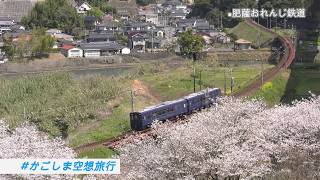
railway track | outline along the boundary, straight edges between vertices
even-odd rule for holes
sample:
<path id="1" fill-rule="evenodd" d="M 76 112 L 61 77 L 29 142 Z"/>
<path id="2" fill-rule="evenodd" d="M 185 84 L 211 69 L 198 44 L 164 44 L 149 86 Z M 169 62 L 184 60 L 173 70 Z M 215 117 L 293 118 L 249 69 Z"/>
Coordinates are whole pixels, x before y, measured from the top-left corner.
<path id="1" fill-rule="evenodd" d="M 285 53 L 284 54 L 281 58 L 277 66 L 269 70 L 263 74 L 264 82 L 270 81 L 276 77 L 281 71 L 288 68 L 292 63 L 295 57 L 295 48 L 292 42 L 289 38 L 283 37 L 279 35 L 273 31 L 259 24 L 258 24 L 251 19 L 246 19 L 245 21 L 249 24 L 253 26 L 257 27 L 265 31 L 274 35 L 274 36 L 279 38 L 282 43 L 283 44 Z M 260 77 L 242 90 L 241 91 L 234 94 L 235 97 L 245 97 L 251 95 L 255 92 L 258 91 L 261 86 L 261 74 Z"/>
<path id="2" fill-rule="evenodd" d="M 293 61 L 295 57 L 295 48 L 291 40 L 285 37 L 280 36 L 276 33 L 271 30 L 266 28 L 263 26 L 256 23 L 251 19 L 244 20 L 251 25 L 255 26 L 267 32 L 272 33 L 276 37 L 280 39 L 284 47 L 285 52 L 277 66 L 264 73 L 264 77 L 265 81 L 270 81 L 280 72 L 284 69 L 286 69 L 290 66 Z M 122 141 L 130 142 L 135 139 L 140 139 L 145 137 L 152 136 L 152 132 L 149 128 L 145 130 L 140 132 L 135 132 L 131 131 L 112 139 L 101 141 L 83 145 L 76 148 L 75 149 L 76 152 L 79 152 L 92 149 L 99 146 L 104 146 L 113 149 L 119 146 L 117 145 L 123 144 Z M 252 94 L 257 91 L 261 86 L 261 82 L 259 77 L 257 80 L 253 82 L 248 86 L 240 92 L 233 95 L 236 97 L 243 97 L 248 96 Z"/>
<path id="3" fill-rule="evenodd" d="M 119 145 L 121 141 L 126 140 L 128 140 L 129 141 L 138 137 L 151 135 L 151 130 L 149 129 L 148 129 L 141 131 L 137 132 L 133 131 L 130 131 L 119 136 L 111 139 L 99 141 L 91 143 L 85 144 L 81 146 L 74 148 L 75 151 L 79 153 L 79 152 L 88 150 L 93 149 L 96 147 L 103 146 L 109 147 L 109 148 L 113 149 Z"/>

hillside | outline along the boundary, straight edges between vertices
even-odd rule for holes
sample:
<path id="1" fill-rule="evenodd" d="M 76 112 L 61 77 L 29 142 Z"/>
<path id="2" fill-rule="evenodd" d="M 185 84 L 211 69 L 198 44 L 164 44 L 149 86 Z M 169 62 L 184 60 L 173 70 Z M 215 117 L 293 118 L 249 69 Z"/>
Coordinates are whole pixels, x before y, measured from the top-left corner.
<path id="1" fill-rule="evenodd" d="M 263 46 L 267 44 L 272 41 L 273 37 L 270 33 L 265 32 L 250 25 L 245 22 L 240 22 L 238 25 L 226 31 L 233 36 L 237 39 L 245 39 L 250 41 L 253 42 L 253 46 L 257 47 L 260 43 L 260 46 Z M 260 33 L 260 37 L 259 39 L 259 35 Z"/>
<path id="2" fill-rule="evenodd" d="M 16 22 L 20 22 L 22 17 L 28 15 L 28 14 L 32 9 L 36 2 L 43 1 L 45 0 L 3 0 L 1 1 L 0 2 L 0 19 L 2 19 L 7 18 L 12 19 Z"/>

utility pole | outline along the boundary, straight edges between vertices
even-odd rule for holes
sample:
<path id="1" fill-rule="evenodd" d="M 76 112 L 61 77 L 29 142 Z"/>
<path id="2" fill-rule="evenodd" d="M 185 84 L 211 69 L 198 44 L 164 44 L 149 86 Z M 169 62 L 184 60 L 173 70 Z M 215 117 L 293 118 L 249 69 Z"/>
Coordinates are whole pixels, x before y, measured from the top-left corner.
<path id="1" fill-rule="evenodd" d="M 272 19 L 270 17 L 269 22 L 268 26 L 270 30 L 272 27 Z"/>
<path id="2" fill-rule="evenodd" d="M 277 32 L 278 23 L 277 19 L 278 20 L 276 15 L 276 23 L 275 32 Z"/>
<path id="3" fill-rule="evenodd" d="M 221 22 L 220 27 L 222 31 L 223 28 L 223 22 L 222 15 L 222 11 L 220 11 L 220 24 Z"/>
<path id="4" fill-rule="evenodd" d="M 114 18 L 113 10 L 112 8 L 112 24 L 113 36 L 115 32 L 114 31 L 114 23 L 113 16 Z"/>
<path id="5" fill-rule="evenodd" d="M 152 37 L 152 54 L 154 51 L 154 40 L 153 33 L 153 29 L 151 29 Z"/>
<path id="6" fill-rule="evenodd" d="M 260 43 L 261 39 L 260 41 L 261 37 L 261 31 L 259 29 L 258 37 L 257 42 L 258 40 L 257 44 L 258 42 L 258 49 L 260 49 L 261 44 Z"/>
<path id="7" fill-rule="evenodd" d="M 24 110 L 23 117 L 24 115 L 24 120 L 26 120 L 26 110 L 24 106 Z"/>
<path id="8" fill-rule="evenodd" d="M 199 74 L 199 80 L 200 92 L 202 89 L 202 71 L 200 71 Z"/>
<path id="9" fill-rule="evenodd" d="M 135 91 L 131 90 L 131 111 L 134 112 L 134 92 Z"/>
<path id="10" fill-rule="evenodd" d="M 269 25 L 269 17 L 267 17 L 267 29 Z"/>
<path id="11" fill-rule="evenodd" d="M 287 25 L 287 21 L 288 20 L 284 19 L 284 29 L 286 29 Z"/>
<path id="12" fill-rule="evenodd" d="M 224 93 L 226 97 L 226 90 L 227 86 L 226 79 L 226 69 L 224 72 Z"/>
<path id="13" fill-rule="evenodd" d="M 193 78 L 194 90 L 194 94 L 196 91 L 196 76 L 195 75 L 196 71 L 194 66 L 193 73 Z"/>
<path id="14" fill-rule="evenodd" d="M 233 93 L 234 85 L 234 77 L 231 77 L 231 93 Z"/>
<path id="15" fill-rule="evenodd" d="M 232 72 L 233 74 L 233 70 L 231 67 L 230 72 L 230 84 L 231 94 L 233 91 L 233 78 L 234 80 L 233 76 Z"/>
<path id="16" fill-rule="evenodd" d="M 263 61 L 261 58 L 261 90 L 264 84 L 264 72 Z"/>

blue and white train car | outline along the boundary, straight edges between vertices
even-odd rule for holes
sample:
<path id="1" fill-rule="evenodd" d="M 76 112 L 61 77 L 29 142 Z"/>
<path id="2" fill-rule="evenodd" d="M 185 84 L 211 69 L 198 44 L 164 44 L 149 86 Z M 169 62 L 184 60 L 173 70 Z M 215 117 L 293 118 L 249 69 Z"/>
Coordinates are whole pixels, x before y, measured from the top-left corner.
<path id="1" fill-rule="evenodd" d="M 187 112 L 187 101 L 183 99 L 178 100 L 165 102 L 161 104 L 156 106 L 148 107 L 139 112 L 135 112 L 130 114 L 130 118 L 131 128 L 135 130 L 142 130 L 150 126 L 154 121 L 159 120 L 157 121 L 162 121 L 179 116 L 179 115 L 186 114 Z"/>
<path id="2" fill-rule="evenodd" d="M 143 110 L 138 112 L 134 112 L 130 113 L 130 122 L 132 130 L 142 130 L 148 128 L 153 122 L 157 120 L 162 121 L 186 114 L 190 114 L 198 110 L 209 107 L 216 102 L 218 96 L 219 97 L 221 93 L 221 90 L 217 88 L 213 89 L 209 89 L 194 93 L 180 99 L 173 101 L 168 101 L 156 106 L 148 107 Z"/>

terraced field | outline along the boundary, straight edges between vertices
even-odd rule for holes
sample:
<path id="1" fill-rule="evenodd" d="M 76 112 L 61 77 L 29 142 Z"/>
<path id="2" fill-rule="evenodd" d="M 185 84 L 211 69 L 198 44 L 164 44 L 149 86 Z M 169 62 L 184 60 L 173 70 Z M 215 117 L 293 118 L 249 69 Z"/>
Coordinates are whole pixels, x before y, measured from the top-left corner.
<path id="1" fill-rule="evenodd" d="M 1 1 L 0 2 L 0 19 L 8 18 L 13 20 L 16 22 L 20 22 L 22 17 L 28 15 L 28 14 L 32 9 L 36 2 L 41 1 L 45 1 L 43 0 L 3 0 Z"/>

